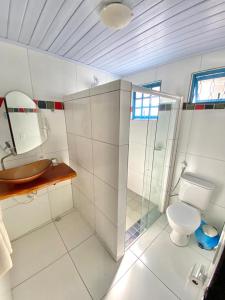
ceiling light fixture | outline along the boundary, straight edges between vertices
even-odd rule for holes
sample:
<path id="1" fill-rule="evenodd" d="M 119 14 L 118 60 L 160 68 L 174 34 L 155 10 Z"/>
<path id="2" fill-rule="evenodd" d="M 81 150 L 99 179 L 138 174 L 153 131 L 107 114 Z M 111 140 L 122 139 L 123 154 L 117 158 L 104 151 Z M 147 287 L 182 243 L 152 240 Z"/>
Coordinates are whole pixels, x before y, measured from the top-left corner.
<path id="1" fill-rule="evenodd" d="M 103 8 L 100 13 L 100 17 L 102 22 L 108 27 L 115 29 L 121 29 L 127 26 L 130 22 L 132 18 L 133 14 L 131 8 L 130 8 L 124 4 L 120 3 L 110 3 Z"/>

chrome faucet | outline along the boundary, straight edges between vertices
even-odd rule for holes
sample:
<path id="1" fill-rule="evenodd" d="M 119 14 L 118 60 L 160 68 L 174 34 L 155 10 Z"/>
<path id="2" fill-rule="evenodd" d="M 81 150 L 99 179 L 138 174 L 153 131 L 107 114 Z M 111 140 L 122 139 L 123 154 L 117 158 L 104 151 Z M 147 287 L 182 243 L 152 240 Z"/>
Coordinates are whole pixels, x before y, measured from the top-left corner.
<path id="1" fill-rule="evenodd" d="M 16 155 L 16 153 L 13 147 L 12 148 L 9 142 L 5 142 L 6 148 L 5 146 L 4 151 L 7 149 L 11 150 L 10 151 L 10 153 L 1 158 L 1 162 L 2 170 L 5 170 L 4 161 L 5 159 L 11 156 L 12 156 Z"/>

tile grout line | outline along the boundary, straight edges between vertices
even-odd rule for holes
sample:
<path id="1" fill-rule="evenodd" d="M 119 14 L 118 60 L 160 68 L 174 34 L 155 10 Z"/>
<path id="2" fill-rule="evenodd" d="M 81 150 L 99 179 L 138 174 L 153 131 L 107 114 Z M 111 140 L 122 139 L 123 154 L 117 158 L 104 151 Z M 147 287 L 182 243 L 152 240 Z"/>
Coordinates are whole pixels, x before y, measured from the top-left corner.
<path id="1" fill-rule="evenodd" d="M 95 236 L 95 232 L 89 236 L 84 240 L 79 243 L 79 244 L 75 246 L 70 249 L 69 250 L 66 246 L 67 252 L 70 252 L 74 250 L 80 246 L 91 238 Z"/>
<path id="2" fill-rule="evenodd" d="M 78 137 L 86 139 L 92 141 L 102 143 L 107 145 L 114 146 L 116 148 L 124 146 L 128 146 L 129 145 L 128 143 L 124 144 L 120 144 L 120 143 L 118 144 L 112 143 L 98 139 L 88 136 L 83 135 L 76 133 L 68 131 L 67 133 L 74 135 Z"/>
<path id="3" fill-rule="evenodd" d="M 70 253 L 68 252 L 71 251 L 79 246 L 93 236 L 95 235 L 93 234 L 83 241 L 78 245 L 74 247 L 70 250 L 68 250 L 64 242 L 64 241 L 59 233 L 57 227 L 56 230 L 59 236 L 62 241 L 65 248 L 65 253 L 64 253 L 61 255 L 59 257 L 36 272 L 32 274 L 32 275 L 25 279 L 21 282 L 13 287 L 12 286 L 12 290 L 16 288 L 22 284 L 23 284 L 28 280 L 34 277 L 38 274 L 40 273 L 51 266 L 52 265 L 53 265 L 62 258 L 66 255 Z M 40 228 L 35 229 L 28 233 L 27 233 L 19 238 L 13 241 L 16 241 L 34 232 L 51 224 L 53 224 L 55 228 L 56 227 L 55 223 L 52 219 L 52 221 L 39 227 Z M 70 210 L 70 212 L 62 216 L 64 217 L 70 214 L 71 212 Z M 85 286 L 86 288 L 86 285 Z"/>
<path id="4" fill-rule="evenodd" d="M 123 278 L 130 270 L 137 262 L 138 260 L 138 258 L 134 255 L 137 259 L 133 262 L 123 275 L 111 286 L 110 287 L 107 291 L 99 300 L 104 300 L 104 298 L 115 286 L 116 288 L 116 286 Z M 125 253 L 127 252 L 126 250 Z M 133 252 L 132 253 L 133 255 Z"/>
<path id="5" fill-rule="evenodd" d="M 92 196 L 92 200 L 93 208 L 94 212 L 93 211 L 92 215 L 94 214 L 94 228 L 95 232 L 97 232 L 96 217 L 96 201 L 95 184 L 94 174 L 95 172 L 95 165 L 94 160 L 95 162 L 94 155 L 94 150 L 93 133 L 93 102 L 90 95 L 90 89 L 89 91 L 89 103 L 90 121 L 90 130 L 91 148 L 91 153 L 93 176 L 91 182 L 92 188 L 91 186 Z M 79 191 L 81 190 L 79 187 Z M 81 195 L 83 192 L 82 190 Z"/>
<path id="6" fill-rule="evenodd" d="M 151 273 L 165 286 L 172 294 L 176 296 L 177 299 L 180 299 L 180 297 L 163 282 L 150 268 L 139 258 L 138 259 Z"/>
<path id="7" fill-rule="evenodd" d="M 13 287 L 12 286 L 12 290 L 16 289 L 18 287 L 23 284 L 27 281 L 31 279 L 36 276 L 36 275 L 40 273 L 46 269 L 53 265 L 62 258 L 67 255 L 67 250 L 66 252 L 50 263 L 33 274 L 27 278 L 25 279 L 21 282 Z"/>
<path id="8" fill-rule="evenodd" d="M 142 261 L 132 250 L 128 249 L 127 251 L 131 251 L 132 254 L 137 258 L 133 264 L 131 264 L 131 265 L 127 270 L 116 283 L 112 286 L 111 287 L 103 296 L 100 300 L 104 300 L 104 298 L 115 286 L 116 288 L 116 286 L 130 270 L 137 262 L 141 262 L 157 279 L 175 296 L 176 296 L 177 299 L 180 300 L 180 299 L 167 285 L 162 282 L 160 278 L 153 273 Z M 152 242 L 156 239 L 158 238 L 158 236 L 163 232 L 160 232 L 157 236 Z M 148 248 L 144 249 L 147 250 L 147 249 Z M 145 251 L 142 253 L 143 254 Z"/>
<path id="9" fill-rule="evenodd" d="M 42 224 L 35 228 L 34 228 L 20 236 L 12 240 L 11 243 L 13 243 L 26 236 L 47 226 L 54 222 L 54 219 L 56 218 L 50 218 L 52 219 Z M 59 216 L 62 218 L 68 215 L 74 211 L 75 211 L 77 210 L 73 208 L 61 215 Z M 4 210 L 12 209 L 10 208 L 15 207 L 13 206 L 11 207 L 10 207 Z M 21 204 L 16 204 L 19 205 Z"/>
<path id="10" fill-rule="evenodd" d="M 75 263 L 72 258 L 70 253 L 67 248 L 65 243 L 56 225 L 54 221 L 53 223 L 54 225 L 58 233 L 58 234 L 60 237 L 67 251 L 67 255 L 68 255 L 74 267 L 78 274 L 86 289 L 91 298 L 92 300 L 93 298 L 87 286 L 80 273 Z M 87 241 L 90 237 L 87 239 L 86 239 Z M 81 243 L 80 244 L 81 246 Z"/>
<path id="11" fill-rule="evenodd" d="M 146 250 L 150 248 L 155 241 L 155 240 L 159 238 L 159 237 L 163 232 L 167 232 L 165 233 L 170 234 L 166 231 L 167 225 L 153 240 L 151 243 L 144 251 L 139 257 L 131 250 L 133 254 L 137 257 L 139 261 L 143 263 L 146 268 L 163 284 L 165 286 L 179 299 L 177 300 L 181 300 L 183 299 L 179 297 L 181 296 L 179 296 L 164 283 L 160 278 L 161 277 L 159 277 L 147 266 L 144 261 L 141 260 L 141 256 L 143 256 L 143 255 L 146 251 Z M 202 256 L 203 257 L 208 260 L 207 258 L 193 249 L 192 250 L 190 246 L 188 246 L 189 249 L 193 251 L 193 252 L 198 254 Z"/>
<path id="12" fill-rule="evenodd" d="M 130 251 L 136 258 L 136 259 L 127 270 L 121 277 L 104 295 L 100 300 L 104 300 L 104 297 L 117 285 L 120 281 L 130 270 L 135 264 L 139 261 L 143 263 L 145 265 L 140 259 L 141 258 L 137 256 L 130 248 L 130 247 L 124 252 Z M 161 228 L 162 229 L 160 233 L 155 237 L 151 243 L 152 244 L 159 236 L 164 230 L 165 229 Z M 142 257 L 142 255 L 147 249 L 151 245 L 149 245 L 141 255 Z M 132 245 L 133 245 L 136 243 L 134 242 Z M 173 294 L 177 297 L 174 293 Z M 150 269 L 148 268 L 147 268 L 148 270 Z M 165 285 L 164 282 L 163 285 Z M 136 242 L 138 241 L 137 239 Z M 154 274 L 153 271 L 152 273 Z M 168 289 L 170 290 L 169 287 Z"/>
<path id="13" fill-rule="evenodd" d="M 110 91 L 103 92 L 91 95 L 89 92 L 87 97 L 87 95 L 85 96 L 81 96 L 80 98 L 68 99 L 67 101 L 66 97 L 73 97 L 71 96 L 75 95 L 79 93 L 82 93 L 91 89 L 91 88 L 88 89 L 79 91 L 74 93 L 70 95 L 66 95 L 64 99 L 65 99 L 64 102 L 69 102 L 83 100 L 85 98 L 93 97 L 105 94 L 107 94 L 118 91 L 118 92 L 121 91 L 130 92 L 130 90 L 118 88 L 110 90 Z M 117 79 L 120 80 L 122 79 Z M 115 81 L 117 81 L 116 79 Z M 105 84 L 107 84 L 106 82 Z M 96 87 L 98 87 L 97 85 Z"/>
<path id="14" fill-rule="evenodd" d="M 105 184 L 112 189 L 116 191 L 118 191 L 122 189 L 123 188 L 118 189 L 112 185 L 105 181 L 93 172 L 92 172 L 85 167 L 74 161 L 75 160 L 69 159 L 77 166 L 75 167 L 81 168 L 91 175 L 96 177 L 98 179 L 103 183 Z M 94 202 L 93 200 L 92 202 Z"/>

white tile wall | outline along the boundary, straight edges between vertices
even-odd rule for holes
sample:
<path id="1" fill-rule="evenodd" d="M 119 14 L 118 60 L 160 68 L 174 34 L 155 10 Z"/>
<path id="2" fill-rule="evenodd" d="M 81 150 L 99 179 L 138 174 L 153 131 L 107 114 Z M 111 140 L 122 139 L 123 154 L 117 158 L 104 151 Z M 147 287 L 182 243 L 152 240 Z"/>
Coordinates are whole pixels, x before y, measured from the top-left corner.
<path id="1" fill-rule="evenodd" d="M 101 142 L 94 141 L 93 144 L 93 150 L 94 170 L 94 174 L 107 183 L 113 187 L 117 188 L 118 182 L 118 175 L 119 153 L 119 149 L 116 145 L 112 145 Z"/>
<path id="2" fill-rule="evenodd" d="M 213 205 L 214 204 L 221 206 L 225 208 L 225 188 L 224 184 L 225 172 L 225 161 L 216 160 L 199 156 L 188 154 L 187 153 L 186 159 L 188 163 L 188 170 L 197 174 L 202 177 L 214 182 L 216 184 L 216 188 L 213 194 L 213 197 L 211 201 Z"/>
<path id="3" fill-rule="evenodd" d="M 225 121 L 225 115 L 224 110 L 205 110 L 203 111 L 195 111 L 193 114 L 191 129 L 188 147 L 187 152 L 192 154 L 204 156 L 216 159 L 225 160 L 225 151 L 224 153 L 225 145 L 225 138 L 223 138 L 224 133 Z"/>
<path id="4" fill-rule="evenodd" d="M 129 146 L 127 145 L 122 145 L 124 146 L 119 146 L 119 164 L 118 181 L 118 187 L 119 189 L 123 189 L 127 187 L 127 180 L 128 174 L 127 170 L 128 166 L 128 152 Z"/>
<path id="5" fill-rule="evenodd" d="M 143 174 L 144 172 L 145 160 L 145 156 L 146 144 L 142 144 L 136 143 L 131 141 L 129 145 L 129 173 L 131 169 L 133 171 L 134 171 L 138 173 Z M 131 130 L 132 132 L 132 129 Z"/>
<path id="6" fill-rule="evenodd" d="M 102 94 L 91 97 L 92 117 L 92 130 L 93 138 L 100 141 L 113 144 L 119 144 L 119 136 L 120 132 L 119 128 L 120 124 L 119 120 L 120 118 L 120 91 L 118 90 L 116 91 L 110 92 L 106 94 Z"/>
<path id="7" fill-rule="evenodd" d="M 74 133 L 81 136 L 89 138 L 91 137 L 91 111 L 90 98 L 82 98 L 82 100 L 79 100 L 69 103 L 69 105 L 73 104 L 72 111 L 72 125 L 68 126 L 68 128 L 71 128 L 73 133 Z"/>
<path id="8" fill-rule="evenodd" d="M 182 113 L 181 117 L 180 130 L 178 142 L 177 152 L 182 153 L 187 151 L 188 143 L 191 132 L 190 130 L 192 121 L 193 113 L 195 111 L 191 110 L 183 110 Z"/>
<path id="9" fill-rule="evenodd" d="M 82 66 L 62 60 L 52 56 L 3 42 L 0 42 L 0 62 L 2 71 L 0 77 L 1 81 L 0 96 L 5 96 L 6 93 L 13 90 L 19 90 L 34 98 L 48 100 L 60 100 L 66 94 L 91 87 L 95 75 L 101 84 L 117 78 L 114 75 L 91 68 L 87 66 Z M 62 111 L 55 111 L 54 113 L 49 110 L 42 110 L 43 115 L 46 117 L 49 129 L 49 136 L 46 143 L 35 151 L 35 156 L 33 151 L 19 157 L 26 161 L 9 158 L 6 163 L 6 167 L 12 167 L 28 162 L 34 161 L 44 157 L 49 158 L 55 157 L 60 161 L 68 162 L 68 150 L 64 112 Z M 86 136 L 90 136 L 90 125 L 76 117 L 71 116 L 71 122 L 75 120 L 75 126 L 73 127 Z M 0 118 L 1 125 L 0 128 L 0 135 L 4 140 L 0 139 L 0 146 L 7 140 L 11 140 L 9 132 L 2 124 L 2 119 Z M 84 109 L 83 114 L 88 113 Z M 4 153 L 0 153 L 1 157 Z"/>
<path id="10" fill-rule="evenodd" d="M 180 130 L 177 149 L 175 167 L 172 187 L 176 183 L 181 171 L 181 163 L 186 159 L 188 166 L 187 170 L 198 174 L 214 182 L 217 187 L 210 205 L 205 213 L 205 219 L 220 229 L 225 220 L 224 203 L 224 193 L 225 183 L 223 179 L 224 175 L 225 149 L 225 142 L 223 130 L 224 126 L 225 114 L 225 110 L 212 110 L 196 111 L 190 110 L 188 111 L 182 111 Z M 191 79 L 191 73 L 212 68 L 223 67 L 225 63 L 224 55 L 225 49 L 197 56 L 159 67 L 155 69 L 149 70 L 135 74 L 126 78 L 135 84 L 150 82 L 154 80 L 162 80 L 162 91 L 169 92 L 184 96 L 186 103 L 188 100 L 188 96 Z M 174 201 L 173 197 L 170 201 Z"/>
<path id="11" fill-rule="evenodd" d="M 126 206 L 127 171 L 128 149 L 129 125 L 130 98 L 131 84 L 119 81 L 115 81 L 110 83 L 72 95 L 66 97 L 67 101 L 65 107 L 69 149 L 70 161 L 70 165 L 77 167 L 78 178 L 73 182 L 73 192 L 75 201 L 75 205 L 80 211 L 82 215 L 96 231 L 98 235 L 116 260 L 123 255 L 124 249 L 124 241 Z M 83 131 L 79 128 L 75 129 L 76 123 L 73 118 L 86 123 L 88 130 Z M 91 112 L 88 110 L 91 105 Z"/>
<path id="12" fill-rule="evenodd" d="M 120 121 L 119 119 L 120 127 L 120 131 L 119 144 L 122 145 L 128 145 L 129 143 L 129 134 L 130 121 L 129 123 L 130 117 L 130 110 L 126 109 L 131 106 L 131 95 L 130 91 L 128 91 L 120 90 Z M 120 81 L 123 83 L 124 83 L 124 81 Z M 129 88 L 127 87 L 126 87 L 127 89 Z M 130 82 L 129 85 L 130 87 Z"/>
<path id="13" fill-rule="evenodd" d="M 85 66 L 79 65 L 62 60 L 55 57 L 37 52 L 14 45 L 0 42 L 0 62 L 1 68 L 0 79 L 1 83 L 0 90 L 0 96 L 5 96 L 6 93 L 13 90 L 18 90 L 23 92 L 33 98 L 48 100 L 59 100 L 66 94 L 88 88 L 93 84 L 94 76 L 98 77 L 99 83 L 104 83 L 118 78 L 111 74 Z M 68 150 L 65 121 L 64 111 L 55 111 L 54 113 L 48 110 L 42 111 L 47 120 L 49 127 L 49 137 L 47 142 L 41 147 L 17 158 L 9 159 L 6 163 L 6 167 L 13 167 L 34 161 L 44 157 L 49 158 L 55 157 L 61 162 L 69 163 L 68 154 Z M 38 204 L 37 201 L 22 208 L 21 204 L 7 211 L 9 226 L 12 238 L 16 237 L 28 230 L 50 219 L 49 205 L 43 195 Z M 7 127 L 4 128 L 1 116 L 0 117 L 0 145 L 11 138 Z M 75 118 L 76 124 L 75 128 L 79 129 L 81 134 L 88 136 L 90 130 L 90 126 L 84 122 Z M 11 296 L 2 295 L 2 286 L 0 286 L 0 297 L 9 300 Z M 59 196 L 55 196 L 58 198 L 58 207 L 56 213 L 63 208 L 60 202 Z M 87 295 L 80 293 L 81 299 L 88 299 Z M 67 202 L 66 208 L 72 205 Z M 4 155 L 0 150 L 0 158 Z M 82 114 L 87 114 L 85 109 Z M 6 290 L 8 291 L 5 283 L 4 285 Z M 30 213 L 30 217 L 26 216 Z M 21 297 L 23 298 L 23 292 Z"/>
<path id="14" fill-rule="evenodd" d="M 92 173 L 93 173 L 93 168 L 92 147 L 92 143 L 91 139 L 85 138 L 77 135 L 75 136 L 74 137 L 74 143 L 75 147 L 74 151 L 75 155 L 74 159 L 71 159 L 78 165 L 82 167 L 88 171 Z"/>
<path id="15" fill-rule="evenodd" d="M 42 111 L 41 111 L 43 115 L 46 119 L 48 130 L 48 137 L 46 142 L 41 146 L 44 153 L 54 152 L 68 149 L 67 138 L 66 134 L 65 136 L 66 128 L 64 114 L 62 110 L 52 112 L 51 110 L 44 110 Z"/>
<path id="16" fill-rule="evenodd" d="M 96 219 L 95 210 L 95 206 L 93 202 L 85 196 L 82 192 L 78 190 L 77 197 L 77 204 L 76 206 L 85 220 L 87 221 L 93 230 L 95 230 Z"/>
<path id="17" fill-rule="evenodd" d="M 99 210 L 109 218 L 109 220 L 115 224 L 118 224 L 119 220 L 118 219 L 118 191 L 102 181 L 95 176 L 94 179 L 94 184 L 95 204 Z"/>
<path id="18" fill-rule="evenodd" d="M 96 210 L 96 232 L 98 236 L 106 247 L 108 248 L 110 252 L 115 258 L 115 254 L 117 251 L 117 228 L 105 215 L 100 212 L 100 210 Z"/>
<path id="19" fill-rule="evenodd" d="M 49 192 L 49 199 L 51 211 L 51 215 L 53 219 L 54 218 L 68 211 L 73 208 L 73 204 L 72 193 L 71 185 L 68 186 L 60 187 L 54 190 Z"/>
<path id="20" fill-rule="evenodd" d="M 76 172 L 77 172 L 79 176 L 76 178 L 75 177 L 74 183 L 79 189 L 87 198 L 93 202 L 94 202 L 94 195 L 93 182 L 94 178 L 93 174 L 89 172 L 85 169 L 79 166 L 77 167 L 76 168 Z"/>
<path id="21" fill-rule="evenodd" d="M 203 217 L 207 221 L 221 230 L 225 220 L 224 216 L 225 214 L 224 203 L 224 193 L 225 185 L 223 180 L 225 159 L 223 151 L 224 146 L 223 131 L 225 114 L 224 110 L 206 110 L 202 111 L 183 111 L 181 126 L 181 130 L 178 142 L 178 150 L 176 160 L 176 168 L 175 168 L 173 184 L 177 181 L 181 171 L 181 164 L 185 159 L 188 165 L 187 171 L 193 172 L 204 178 L 208 179 L 216 184 L 216 189 L 214 193 L 210 204 Z"/>
<path id="22" fill-rule="evenodd" d="M 173 109 L 170 111 L 159 111 L 159 119 L 157 123 L 155 120 L 143 121 L 130 120 L 130 135 L 129 150 L 128 173 L 128 188 L 149 200 L 157 206 L 162 213 L 168 200 L 167 191 L 173 164 L 172 156 L 173 150 L 177 140 L 176 132 L 176 128 L 178 113 L 178 109 Z M 173 107 L 178 105 L 178 101 Z"/>

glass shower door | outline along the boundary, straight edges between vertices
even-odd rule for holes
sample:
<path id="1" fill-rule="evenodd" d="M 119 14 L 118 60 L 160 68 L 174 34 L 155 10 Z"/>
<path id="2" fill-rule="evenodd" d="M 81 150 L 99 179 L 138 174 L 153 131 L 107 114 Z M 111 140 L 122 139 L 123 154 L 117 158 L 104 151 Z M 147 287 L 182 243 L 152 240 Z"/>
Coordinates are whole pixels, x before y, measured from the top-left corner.
<path id="1" fill-rule="evenodd" d="M 153 223 L 154 223 L 164 210 L 167 204 L 169 189 L 172 160 L 172 156 L 175 145 L 176 124 L 178 119 L 180 98 L 165 96 L 160 92 L 155 94 L 150 90 L 139 88 L 138 92 L 142 92 L 144 99 L 149 99 L 150 103 L 153 103 L 154 111 L 148 110 L 148 117 L 141 119 L 132 119 L 132 114 L 131 112 L 130 129 L 129 152 L 128 175 L 127 200 L 127 226 L 126 243 L 127 247 L 131 243 Z M 157 108 L 155 103 L 158 103 Z"/>

